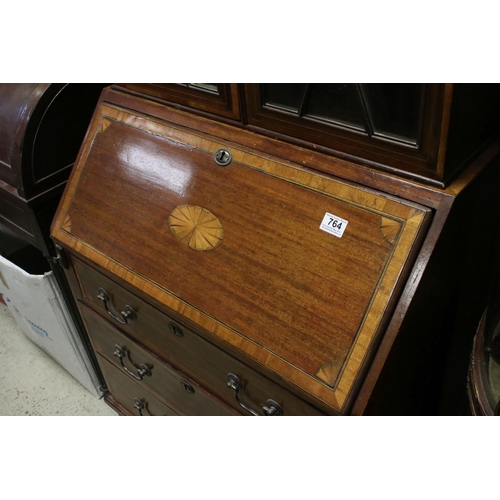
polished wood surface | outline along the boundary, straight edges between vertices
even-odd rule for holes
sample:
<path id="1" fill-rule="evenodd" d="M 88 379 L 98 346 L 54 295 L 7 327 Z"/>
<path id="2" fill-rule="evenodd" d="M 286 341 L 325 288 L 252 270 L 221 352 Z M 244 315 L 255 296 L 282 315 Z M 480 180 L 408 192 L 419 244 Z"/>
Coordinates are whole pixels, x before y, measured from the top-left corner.
<path id="1" fill-rule="evenodd" d="M 102 355 L 118 369 L 124 371 L 133 383 L 143 386 L 150 392 L 181 415 L 203 415 L 208 416 L 217 415 L 221 416 L 238 414 L 236 412 L 211 396 L 197 384 L 182 373 L 178 372 L 122 333 L 85 306 L 81 306 L 80 310 L 90 336 L 94 349 Z M 120 358 L 115 354 L 117 344 L 122 350 L 124 355 L 121 363 Z M 144 363 L 150 371 L 141 376 L 141 367 Z M 125 370 L 124 366 L 134 374 L 131 375 Z M 136 381 L 132 375 L 142 379 Z"/>
<path id="2" fill-rule="evenodd" d="M 50 224 L 71 169 L 88 126 L 102 88 L 103 84 L 39 84 L 0 84 L 0 223 L 25 241 L 35 246 L 45 254 L 55 256 L 49 234 Z"/>
<path id="3" fill-rule="evenodd" d="M 20 174 L 21 158 L 19 152 L 22 148 L 24 137 L 29 121 L 34 110 L 40 99 L 50 86 L 50 84 L 31 83 L 33 84 L 0 84 L 0 179 L 8 182 L 9 184 L 17 187 L 17 182 L 16 175 Z"/>
<path id="4" fill-rule="evenodd" d="M 93 123 L 91 147 L 84 152 L 55 227 L 70 215 L 71 233 L 61 229 L 54 234 L 59 241 L 140 288 L 210 332 L 229 343 L 339 411 L 341 411 L 376 338 L 410 254 L 421 237 L 430 212 L 420 206 L 317 175 L 293 165 L 271 159 L 171 125 L 154 122 L 104 105 Z M 168 228 L 168 217 L 176 207 L 187 203 L 206 208 L 218 217 L 224 229 L 224 241 L 217 249 L 199 253 L 179 243 Z M 318 229 L 327 212 L 349 221 L 341 239 Z M 232 150 L 233 162 L 227 167 L 218 167 L 213 161 L 214 152 L 224 145 Z"/>
<path id="5" fill-rule="evenodd" d="M 97 359 L 111 395 L 106 396 L 106 402 L 115 409 L 119 411 L 121 406 L 129 415 L 140 416 L 177 416 L 178 414 L 159 400 L 144 388 L 135 382 L 131 382 L 127 375 L 121 372 L 102 356 L 97 352 Z M 138 399 L 143 407 L 140 411 L 135 405 Z"/>
<path id="6" fill-rule="evenodd" d="M 242 408 L 237 404 L 233 393 L 227 386 L 227 375 L 234 372 L 244 383 L 244 399 L 256 409 L 264 407 L 268 398 L 274 398 L 282 407 L 286 415 L 319 415 L 323 413 L 270 380 L 194 332 L 190 325 L 186 324 L 185 318 L 175 319 L 160 311 L 135 294 L 128 291 L 124 287 L 76 259 L 72 259 L 73 265 L 71 269 L 77 272 L 79 284 L 75 289 L 77 297 L 92 310 L 106 319 L 110 318 L 103 305 L 97 298 L 99 288 L 103 287 L 109 293 L 112 303 L 108 307 L 121 311 L 125 305 L 130 305 L 137 314 L 136 318 L 124 325 L 112 320 L 114 325 L 128 336 L 144 346 L 160 358 L 194 379 L 217 397 L 239 412 Z"/>
<path id="7" fill-rule="evenodd" d="M 284 162 L 293 162 L 313 171 L 334 175 L 335 177 L 357 185 L 368 186 L 372 189 L 419 203 L 436 210 L 444 203 L 449 196 L 455 197 L 478 175 L 498 153 L 500 149 L 500 139 L 496 141 L 475 159 L 473 163 L 451 183 L 443 188 L 428 185 L 425 179 L 414 180 L 410 181 L 399 176 L 396 171 L 376 171 L 371 167 L 345 160 L 332 156 L 331 152 L 317 144 L 293 145 L 285 141 L 254 133 L 244 133 L 234 127 L 227 124 L 208 119 L 200 120 L 191 113 L 169 108 L 142 99 L 139 106 L 136 98 L 108 88 L 102 95 L 102 102 L 108 102 L 116 106 L 133 109 L 139 107 L 142 114 L 155 121 L 162 120 L 198 132 L 202 132 L 214 136 L 230 138 L 239 145 L 263 156 L 267 156 L 271 150 L 274 157 Z"/>
<path id="8" fill-rule="evenodd" d="M 195 363 L 181 368 L 183 357 L 171 352 L 160 314 L 157 330 L 135 331 L 132 323 L 120 329 L 177 368 L 222 400 L 234 393 L 225 385 L 228 372 L 234 372 L 244 383 L 243 399 L 258 410 L 279 388 L 303 403 L 308 402 L 328 414 L 435 414 L 448 409 L 442 398 L 453 401 L 457 384 L 465 391 L 462 374 L 464 345 L 470 337 L 470 324 L 477 325 L 479 306 L 485 307 L 482 286 L 487 280 L 489 252 L 494 237 L 487 227 L 496 221 L 495 192 L 499 180 L 494 163 L 500 149 L 498 140 L 477 157 L 464 172 L 444 188 L 430 186 L 426 179 L 407 181 L 396 171 L 377 172 L 367 163 L 362 165 L 333 157 L 331 151 L 318 144 L 292 144 L 288 137 L 278 139 L 228 125 L 229 121 L 197 117 L 192 113 L 111 89 L 105 91 L 100 100 L 106 116 L 96 115 L 55 223 L 53 235 L 84 262 L 79 268 L 80 282 L 74 276 L 73 267 L 67 270 L 76 295 L 103 317 L 107 316 L 102 304 L 89 297 L 97 294 L 100 272 L 118 286 L 116 305 L 118 310 L 131 299 L 120 295 L 123 290 L 169 317 L 201 341 Z M 410 246 L 395 285 L 391 291 L 376 334 L 366 351 L 343 406 L 312 390 L 311 378 L 328 388 L 325 380 L 336 373 L 323 367 L 312 376 L 299 366 L 300 356 L 294 358 L 297 379 L 290 378 L 289 363 L 254 340 L 267 338 L 264 331 L 251 338 L 223 322 L 187 302 L 156 279 L 159 266 L 169 267 L 173 253 L 158 251 L 167 237 L 198 257 L 184 260 L 184 271 L 195 284 L 197 274 L 214 280 L 210 265 L 203 274 L 192 272 L 227 245 L 226 219 L 229 209 L 222 215 L 211 204 L 203 203 L 205 187 L 217 206 L 224 207 L 227 199 L 219 200 L 229 186 L 221 182 L 217 191 L 206 180 L 223 181 L 223 174 L 211 175 L 212 162 L 203 160 L 224 145 L 235 155 L 230 167 L 218 167 L 232 180 L 234 171 L 247 169 L 271 179 L 280 197 L 281 185 L 293 184 L 291 192 L 312 191 L 311 199 L 335 198 L 339 193 L 324 186 L 343 185 L 348 187 L 337 200 L 343 206 L 357 203 L 345 193 L 364 192 L 363 201 L 372 203 L 367 212 L 379 210 L 378 198 L 420 209 L 427 206 L 429 215 Z M 224 238 L 217 248 L 200 251 L 184 244 L 172 231 L 169 215 L 177 206 L 163 188 L 146 191 L 146 184 L 171 184 L 172 178 L 164 178 L 160 162 L 164 150 L 178 162 L 182 146 L 206 171 L 191 178 L 197 199 L 181 202 L 210 211 L 221 223 Z M 118 190 L 110 180 L 98 196 L 103 210 L 115 209 L 115 215 L 99 215 L 99 209 L 90 208 L 91 217 L 97 217 L 97 231 L 109 231 L 100 227 L 118 222 L 115 233 L 104 237 L 108 250 L 102 252 L 97 237 L 92 240 L 94 247 L 74 232 L 83 230 L 81 214 L 88 209 L 79 191 L 90 195 L 92 178 L 103 180 L 98 174 L 83 175 L 87 159 L 95 173 L 101 160 L 111 161 L 129 173 L 127 180 L 138 184 L 138 191 L 118 180 Z M 376 240 L 394 246 L 394 234 L 398 243 L 397 217 L 379 213 L 379 237 L 375 240 L 369 217 L 363 218 L 369 246 Z M 277 230 L 275 222 L 281 209 L 270 203 L 274 211 L 264 219 L 245 214 L 248 226 L 257 220 L 260 234 Z M 238 220 L 234 227 L 245 236 L 245 251 L 235 255 L 249 257 L 256 236 Z M 441 119 L 442 134 L 456 134 L 454 111 Z M 307 405 L 302 409 L 287 403 L 287 398 L 279 395 L 274 399 L 295 409 L 284 414 L 309 414 Z M 450 160 L 448 145 L 441 141 L 441 162 Z M 480 256 L 481 265 L 469 270 L 468 263 Z M 131 129 L 122 136 L 113 131 L 121 125 Z M 476 136 L 467 139 L 467 152 L 477 143 Z M 140 154 L 124 147 L 128 143 L 145 150 Z M 95 136 L 110 133 L 118 141 L 104 140 Z M 133 166 L 135 159 L 142 158 L 143 173 Z M 116 162 L 111 148 L 126 153 Z M 123 206 L 130 205 L 127 221 L 122 221 Z M 210 367 L 198 362 L 204 358 L 216 361 Z M 352 282 L 363 282 L 363 274 L 357 273 Z M 106 194 L 113 193 L 119 201 L 108 201 Z M 160 262 L 149 262 L 150 250 Z M 137 260 L 123 258 L 138 251 Z M 177 176 L 177 189 L 183 185 L 182 176 Z M 186 181 L 186 192 L 178 198 L 186 197 L 191 183 Z M 85 274 L 98 273 L 86 283 Z M 76 199 L 79 215 L 72 214 Z M 384 256 L 379 247 L 373 258 Z M 138 235 L 134 225 L 148 233 Z M 251 207 L 263 210 L 257 200 Z M 214 348 L 207 357 L 206 344 Z M 115 167 L 104 165 L 110 175 Z M 185 352 L 194 352 L 190 342 Z M 256 380 L 262 386 L 254 393 Z M 84 298 L 80 286 L 88 288 Z M 266 189 L 259 187 L 256 192 L 261 195 Z M 133 140 L 146 133 L 145 140 Z M 310 207 L 303 213 L 311 217 Z M 321 178 L 321 186 L 313 184 Z M 366 205 L 356 206 L 363 211 Z"/>
<path id="9" fill-rule="evenodd" d="M 22 198 L 29 200 L 65 182 L 76 157 L 104 84 L 0 84 L 0 178 L 15 187 Z"/>
<path id="10" fill-rule="evenodd" d="M 113 86 L 116 90 L 142 96 L 149 100 L 227 122 L 255 132 L 262 137 L 275 137 L 285 142 L 298 144 L 313 151 L 323 151 L 328 155 L 381 171 L 442 187 L 446 186 L 500 133 L 500 86 L 496 84 L 422 84 L 421 104 L 408 108 L 409 88 L 416 84 L 375 84 L 377 99 L 371 91 L 372 105 L 367 104 L 362 96 L 372 84 L 140 84 L 127 83 Z M 289 107 L 266 101 L 267 88 L 279 86 L 282 93 L 293 92 L 290 87 L 307 87 L 301 103 Z M 342 109 L 343 113 L 352 114 L 359 105 L 358 113 L 364 113 L 363 125 L 334 120 L 335 110 Z M 405 129 L 406 120 L 418 120 L 414 123 L 416 136 L 407 141 L 399 133 Z M 356 87 L 358 97 L 353 99 L 336 93 L 347 87 Z M 388 130 L 377 127 L 381 118 L 394 135 L 385 135 Z M 306 113 L 311 100 L 315 102 L 313 114 Z M 318 98 L 316 93 L 321 86 L 324 98 Z M 394 99 L 399 99 L 399 105 L 394 106 Z"/>

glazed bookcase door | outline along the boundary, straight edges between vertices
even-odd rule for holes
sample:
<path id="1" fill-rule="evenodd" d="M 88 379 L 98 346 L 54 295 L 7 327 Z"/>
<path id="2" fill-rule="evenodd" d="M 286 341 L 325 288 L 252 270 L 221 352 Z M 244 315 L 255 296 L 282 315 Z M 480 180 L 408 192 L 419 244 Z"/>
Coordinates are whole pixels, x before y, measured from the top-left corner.
<path id="1" fill-rule="evenodd" d="M 245 84 L 249 124 L 329 148 L 341 156 L 346 156 L 382 169 L 439 179 L 440 175 L 436 169 L 444 91 L 444 85 L 431 84 Z"/>
<path id="2" fill-rule="evenodd" d="M 163 102 L 179 104 L 183 106 L 205 112 L 213 113 L 223 117 L 239 120 L 240 116 L 238 93 L 236 84 L 214 83 L 153 83 L 137 84 L 127 83 L 118 85 L 119 87 L 145 95 L 150 98 L 158 99 Z"/>

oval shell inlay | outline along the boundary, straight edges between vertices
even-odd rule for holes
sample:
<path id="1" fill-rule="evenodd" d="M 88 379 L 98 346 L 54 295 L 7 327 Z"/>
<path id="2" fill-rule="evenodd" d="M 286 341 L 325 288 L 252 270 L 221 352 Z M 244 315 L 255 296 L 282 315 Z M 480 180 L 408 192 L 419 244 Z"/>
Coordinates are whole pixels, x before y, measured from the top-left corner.
<path id="1" fill-rule="evenodd" d="M 222 242 L 224 234 L 222 226 L 218 218 L 207 209 L 193 205 L 181 205 L 174 208 L 169 217 L 169 225 L 172 232 L 181 242 L 193 249 L 202 251 L 214 249 Z"/>

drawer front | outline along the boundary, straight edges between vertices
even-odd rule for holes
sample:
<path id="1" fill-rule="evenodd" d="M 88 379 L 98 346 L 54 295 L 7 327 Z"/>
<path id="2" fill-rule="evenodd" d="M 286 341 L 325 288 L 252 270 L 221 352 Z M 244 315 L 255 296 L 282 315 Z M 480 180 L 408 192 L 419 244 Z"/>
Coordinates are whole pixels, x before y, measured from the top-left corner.
<path id="1" fill-rule="evenodd" d="M 72 258 L 73 266 L 79 282 L 84 301 L 114 325 L 122 330 L 131 337 L 138 340 L 153 352 L 169 362 L 174 358 L 179 367 L 191 365 L 190 359 L 198 337 L 190 334 L 184 326 L 173 320 L 134 294 L 125 289 L 111 279 L 75 258 Z M 134 311 L 134 318 L 124 319 L 122 314 L 128 307 Z M 103 290 L 109 299 L 104 301 L 98 298 Z"/>
<path id="2" fill-rule="evenodd" d="M 235 411 L 212 397 L 197 384 L 182 374 L 171 368 L 120 332 L 83 305 L 80 309 L 94 348 L 118 369 L 122 371 L 129 378 L 152 393 L 182 415 L 190 415 L 219 416 L 236 415 Z"/>
<path id="3" fill-rule="evenodd" d="M 210 343 L 183 325 L 164 314 L 110 279 L 73 257 L 73 264 L 79 280 L 84 300 L 129 336 L 138 341 L 158 356 L 197 381 L 218 398 L 238 410 L 242 410 L 235 397 L 235 391 L 227 386 L 229 373 L 237 375 L 243 386 L 238 395 L 245 403 L 261 414 L 269 399 L 277 401 L 283 409 L 285 415 L 322 415 L 320 411 L 280 386 Z M 136 317 L 122 324 L 106 314 L 104 303 L 97 298 L 100 288 L 105 289 L 110 299 L 106 305 L 117 317 L 127 304 L 135 311 Z"/>
<path id="4" fill-rule="evenodd" d="M 98 362 L 107 384 L 112 399 L 132 415 L 141 416 L 178 416 L 175 412 L 161 402 L 144 388 L 137 384 L 117 369 L 102 356 L 97 353 Z"/>

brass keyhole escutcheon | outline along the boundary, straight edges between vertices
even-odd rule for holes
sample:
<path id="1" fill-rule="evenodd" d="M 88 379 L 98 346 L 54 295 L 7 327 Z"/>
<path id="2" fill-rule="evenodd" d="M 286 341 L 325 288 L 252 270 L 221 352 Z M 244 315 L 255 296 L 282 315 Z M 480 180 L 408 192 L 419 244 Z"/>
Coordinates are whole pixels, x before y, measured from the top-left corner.
<path id="1" fill-rule="evenodd" d="M 184 334 L 181 328 L 175 324 L 171 322 L 168 325 L 169 330 L 175 335 L 178 337 L 183 337 Z"/>
<path id="2" fill-rule="evenodd" d="M 227 166 L 232 160 L 232 155 L 230 151 L 226 149 L 222 148 L 216 151 L 214 155 L 214 159 L 217 165 L 222 166 Z"/>

